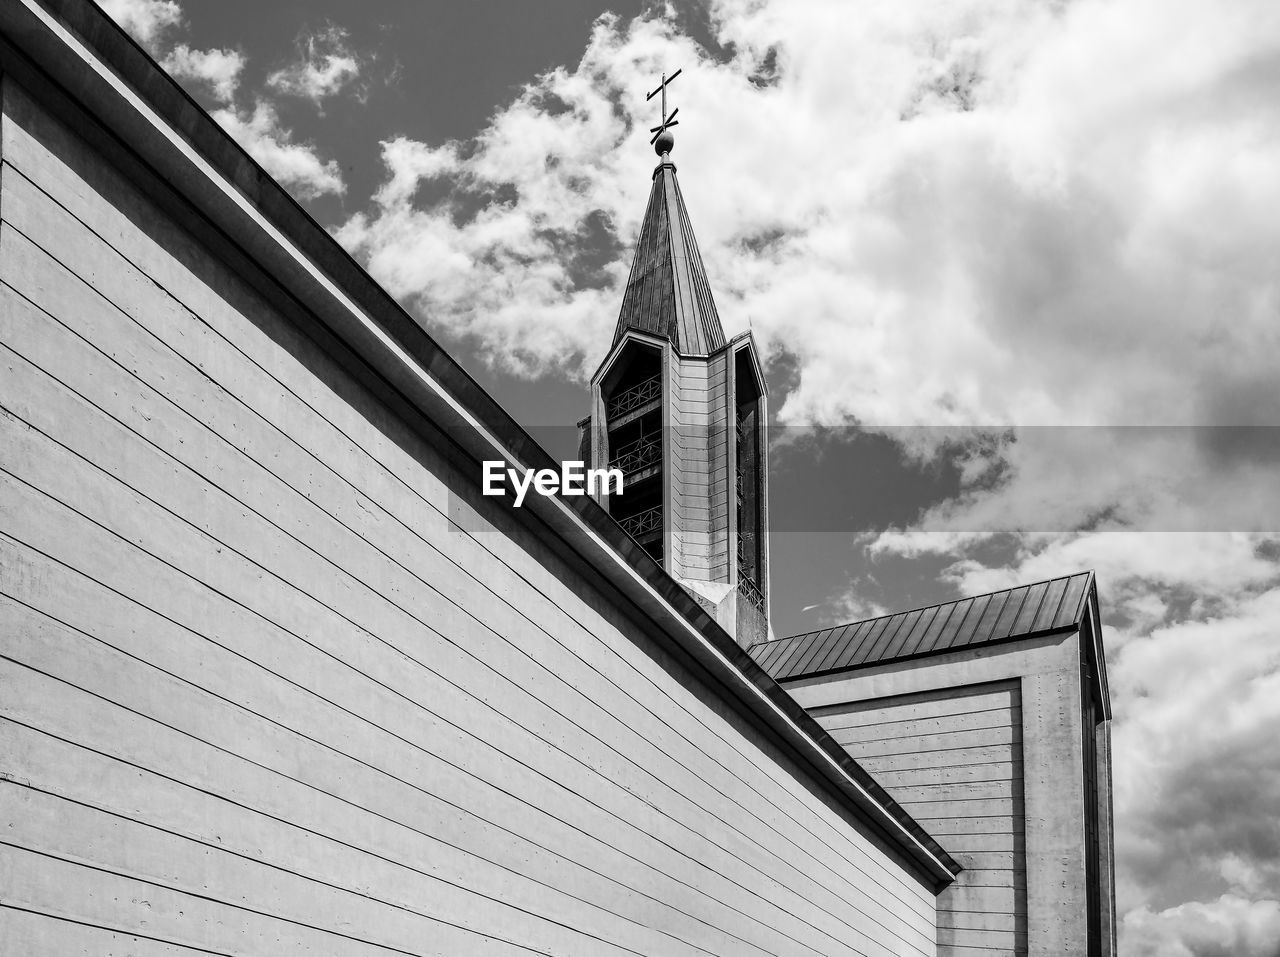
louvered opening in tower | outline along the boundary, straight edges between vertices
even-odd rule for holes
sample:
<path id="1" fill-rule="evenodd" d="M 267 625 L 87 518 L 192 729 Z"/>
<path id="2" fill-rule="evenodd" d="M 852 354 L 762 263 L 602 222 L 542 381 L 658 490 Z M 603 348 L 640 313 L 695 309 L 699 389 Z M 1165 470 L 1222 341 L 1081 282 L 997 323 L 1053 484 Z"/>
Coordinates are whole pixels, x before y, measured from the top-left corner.
<path id="1" fill-rule="evenodd" d="M 618 360 L 603 387 L 609 466 L 623 473 L 623 494 L 611 496 L 608 503 L 611 514 L 649 555 L 661 564 L 664 554 L 662 395 L 662 361 L 660 350 L 634 342 Z"/>

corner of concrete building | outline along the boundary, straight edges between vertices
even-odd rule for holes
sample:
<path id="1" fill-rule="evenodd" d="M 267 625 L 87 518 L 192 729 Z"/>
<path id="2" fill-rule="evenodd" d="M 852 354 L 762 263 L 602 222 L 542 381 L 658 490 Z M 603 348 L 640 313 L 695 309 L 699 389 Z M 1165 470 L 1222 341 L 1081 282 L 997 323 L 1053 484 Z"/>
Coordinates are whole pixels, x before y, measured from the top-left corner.
<path id="1" fill-rule="evenodd" d="M 784 687 L 966 868 L 938 897 L 938 954 L 958 956 L 978 952 L 1050 956 L 1114 954 L 1114 893 L 1111 875 L 1109 729 L 1103 720 L 1087 733 L 1098 740 L 1095 774 L 1086 774 L 1086 715 L 1080 630 L 1071 630 L 783 683 Z M 1101 935 L 1090 935 L 1089 847 L 1098 849 L 1097 894 L 1101 904 Z M 1088 805 L 1097 805 L 1097 831 L 1090 836 Z"/>

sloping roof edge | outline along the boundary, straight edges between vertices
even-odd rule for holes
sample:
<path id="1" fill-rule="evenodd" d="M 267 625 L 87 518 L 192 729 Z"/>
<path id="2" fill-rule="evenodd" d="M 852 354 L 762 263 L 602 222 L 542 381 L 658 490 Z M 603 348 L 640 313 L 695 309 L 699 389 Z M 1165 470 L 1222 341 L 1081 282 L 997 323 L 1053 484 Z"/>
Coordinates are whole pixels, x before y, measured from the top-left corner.
<path id="1" fill-rule="evenodd" d="M 332 352 L 397 414 L 439 443 L 444 436 L 459 464 L 476 465 L 485 458 L 502 459 L 517 468 L 549 468 L 558 465 L 379 285 L 131 39 L 88 0 L 13 0 L 0 5 L 0 66 L 67 115 L 75 115 L 75 129 L 149 190 L 152 199 L 271 297 L 302 330 Z M 760 725 L 861 821 L 904 856 L 922 880 L 937 889 L 950 882 L 961 867 L 773 680 L 589 497 L 536 497 L 518 515 L 543 537 L 555 541 L 572 563 L 625 598 L 681 658 L 697 665 L 731 706 Z"/>
<path id="2" fill-rule="evenodd" d="M 784 681 L 873 667 L 891 661 L 911 660 L 954 652 L 971 647 L 1016 641 L 1080 628 L 1087 616 L 1097 617 L 1096 582 L 1094 572 L 1088 571 L 967 597 L 759 643 L 749 650 L 753 657 L 775 680 Z M 1090 629 L 1100 693 L 1105 704 L 1106 681 L 1099 629 L 1094 623 Z"/>

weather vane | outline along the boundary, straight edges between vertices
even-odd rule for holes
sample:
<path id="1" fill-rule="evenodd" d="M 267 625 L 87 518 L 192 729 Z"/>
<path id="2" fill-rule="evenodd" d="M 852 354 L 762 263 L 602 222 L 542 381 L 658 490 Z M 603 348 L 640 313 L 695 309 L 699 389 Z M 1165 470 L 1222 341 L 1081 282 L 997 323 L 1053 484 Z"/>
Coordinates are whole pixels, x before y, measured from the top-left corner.
<path id="1" fill-rule="evenodd" d="M 661 92 L 661 121 L 659 125 L 649 130 L 654 134 L 650 141 L 651 146 L 672 126 L 677 125 L 679 121 L 675 119 L 678 108 L 667 114 L 667 86 L 682 72 L 682 68 L 677 70 L 669 77 L 663 72 L 662 81 L 658 87 L 647 95 L 646 102 Z M 668 152 L 674 141 L 672 135 L 667 132 L 666 140 L 667 149 L 659 152 Z"/>

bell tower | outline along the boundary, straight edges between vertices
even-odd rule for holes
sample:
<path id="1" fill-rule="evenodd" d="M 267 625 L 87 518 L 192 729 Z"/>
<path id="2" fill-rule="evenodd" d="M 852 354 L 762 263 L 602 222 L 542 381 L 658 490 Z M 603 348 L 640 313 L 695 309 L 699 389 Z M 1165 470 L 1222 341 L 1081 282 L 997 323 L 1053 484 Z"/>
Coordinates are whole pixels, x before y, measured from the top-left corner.
<path id="1" fill-rule="evenodd" d="M 767 449 L 767 398 L 761 364 L 750 331 L 726 341 L 671 158 L 676 111 L 666 113 L 665 90 L 678 71 L 649 96 L 663 95 L 662 120 L 651 141 L 659 158 L 611 348 L 591 381 L 591 414 L 580 422 L 581 457 L 594 468 L 619 468 L 624 475 L 623 493 L 601 497 L 601 502 L 629 535 L 695 598 L 744 648 L 769 637 Z"/>

